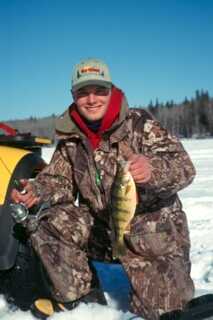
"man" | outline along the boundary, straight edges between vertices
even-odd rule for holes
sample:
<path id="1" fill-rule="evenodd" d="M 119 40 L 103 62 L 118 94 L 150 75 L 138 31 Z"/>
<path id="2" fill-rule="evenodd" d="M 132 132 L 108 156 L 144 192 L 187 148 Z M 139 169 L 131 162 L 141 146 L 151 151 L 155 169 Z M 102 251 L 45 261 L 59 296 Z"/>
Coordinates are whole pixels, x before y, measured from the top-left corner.
<path id="1" fill-rule="evenodd" d="M 104 261 L 112 261 L 111 237 L 112 239 L 110 202 L 112 187 L 116 172 L 118 156 L 130 161 L 130 171 L 137 187 L 138 203 L 134 217 L 131 222 L 130 231 L 125 237 L 127 254 L 119 259 L 128 276 L 132 288 L 131 307 L 133 312 L 149 320 L 158 320 L 162 314 L 175 310 L 182 309 L 193 296 L 194 288 L 190 273 L 190 262 L 189 255 L 190 243 L 186 217 L 177 193 L 191 183 L 195 175 L 195 170 L 188 155 L 176 137 L 172 136 L 143 109 L 129 109 L 123 92 L 112 84 L 107 64 L 97 59 L 88 59 L 75 66 L 72 78 L 72 93 L 74 102 L 56 122 L 56 130 L 59 140 L 50 164 L 39 174 L 33 182 L 22 181 L 25 194 L 13 189 L 12 198 L 15 203 L 23 202 L 29 209 L 36 204 L 49 203 L 49 208 L 45 210 L 37 226 L 32 228 L 30 221 L 25 225 L 29 232 L 32 246 L 40 260 L 47 276 L 51 293 L 51 305 L 58 306 L 62 303 L 67 306 L 90 295 L 93 272 L 87 259 L 96 259 Z M 35 302 L 34 307 L 43 315 L 41 304 Z M 78 206 L 75 204 L 78 198 Z"/>

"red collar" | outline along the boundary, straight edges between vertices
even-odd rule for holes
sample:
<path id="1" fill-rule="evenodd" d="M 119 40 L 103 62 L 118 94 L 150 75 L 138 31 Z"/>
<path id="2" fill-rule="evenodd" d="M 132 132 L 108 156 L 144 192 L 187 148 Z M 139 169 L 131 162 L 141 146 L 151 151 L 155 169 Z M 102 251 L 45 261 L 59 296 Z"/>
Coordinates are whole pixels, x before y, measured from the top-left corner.
<path id="1" fill-rule="evenodd" d="M 113 86 L 112 91 L 111 97 L 110 99 L 108 108 L 102 120 L 101 125 L 97 133 L 94 132 L 89 129 L 85 122 L 83 117 L 77 112 L 77 109 L 75 104 L 72 105 L 70 113 L 71 117 L 81 130 L 88 138 L 93 148 L 94 149 L 95 149 L 99 146 L 101 139 L 101 137 L 102 133 L 109 129 L 117 118 L 118 118 L 120 112 L 123 95 L 122 91 L 119 89 Z"/>

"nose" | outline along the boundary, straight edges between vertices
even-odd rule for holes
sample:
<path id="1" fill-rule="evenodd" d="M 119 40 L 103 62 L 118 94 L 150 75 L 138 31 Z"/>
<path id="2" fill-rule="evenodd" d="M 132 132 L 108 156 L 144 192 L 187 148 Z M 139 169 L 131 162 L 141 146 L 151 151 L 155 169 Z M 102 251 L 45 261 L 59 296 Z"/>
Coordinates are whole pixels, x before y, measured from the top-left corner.
<path id="1" fill-rule="evenodd" d="M 93 93 L 89 93 L 88 98 L 88 103 L 90 104 L 94 104 L 95 102 L 95 94 Z"/>

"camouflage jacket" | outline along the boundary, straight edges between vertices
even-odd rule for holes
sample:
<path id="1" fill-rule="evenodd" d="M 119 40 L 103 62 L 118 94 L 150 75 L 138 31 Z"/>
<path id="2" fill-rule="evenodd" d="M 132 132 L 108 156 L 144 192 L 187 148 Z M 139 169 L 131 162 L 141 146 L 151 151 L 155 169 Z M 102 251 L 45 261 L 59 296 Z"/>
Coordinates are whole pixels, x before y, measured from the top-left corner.
<path id="1" fill-rule="evenodd" d="M 69 109 L 56 121 L 56 130 L 60 138 L 57 146 L 49 165 L 37 176 L 34 184 L 36 192 L 41 196 L 42 201 L 49 201 L 52 206 L 59 204 L 66 203 L 74 204 L 77 198 L 80 206 L 82 205 L 87 208 L 93 215 L 108 222 L 110 211 L 109 209 L 111 189 L 115 175 L 117 166 L 117 158 L 121 156 L 125 157 L 130 152 L 142 154 L 149 158 L 152 166 L 152 176 L 150 181 L 145 184 L 137 185 L 137 189 L 139 198 L 139 204 L 136 212 L 140 214 L 144 214 L 158 210 L 162 208 L 169 207 L 175 203 L 182 208 L 177 195 L 178 191 L 184 188 L 191 183 L 195 175 L 195 170 L 191 161 L 188 155 L 180 142 L 176 137 L 170 135 L 167 130 L 160 125 L 148 112 L 142 109 L 129 109 L 126 101 L 124 97 L 122 104 L 120 115 L 118 120 L 114 123 L 112 127 L 102 135 L 102 140 L 99 147 L 93 151 L 88 140 L 71 119 Z"/>

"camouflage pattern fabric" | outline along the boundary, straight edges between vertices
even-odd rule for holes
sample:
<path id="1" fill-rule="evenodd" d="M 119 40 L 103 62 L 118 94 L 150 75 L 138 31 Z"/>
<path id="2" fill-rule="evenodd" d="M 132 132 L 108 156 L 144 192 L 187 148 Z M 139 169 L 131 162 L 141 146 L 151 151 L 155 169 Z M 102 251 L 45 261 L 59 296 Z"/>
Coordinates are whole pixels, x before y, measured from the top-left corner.
<path id="1" fill-rule="evenodd" d="M 49 217 L 42 220 L 39 227 L 36 232 L 32 233 L 31 240 L 33 246 L 38 256 L 41 258 L 44 268 L 47 272 L 53 294 L 56 300 L 61 301 L 73 301 L 88 293 L 90 289 L 90 284 L 92 277 L 88 264 L 88 261 L 86 251 L 92 220 L 90 216 L 81 208 L 81 211 L 74 207 L 66 204 L 67 205 L 58 205 L 48 210 Z M 60 211 L 60 215 L 56 214 Z"/>
<path id="2" fill-rule="evenodd" d="M 194 291 L 193 283 L 190 277 L 190 270 L 189 251 L 190 245 L 185 214 L 179 210 L 178 202 L 171 206 L 154 212 L 147 215 L 139 215 L 134 218 L 131 225 L 131 231 L 126 237 L 129 250 L 127 256 L 122 259 L 123 266 L 131 280 L 133 290 L 131 306 L 134 312 L 142 315 L 147 319 L 158 319 L 159 315 L 169 310 L 180 309 L 193 297 Z"/>
<path id="3" fill-rule="evenodd" d="M 30 236 L 34 248 L 41 260 L 49 277 L 53 294 L 56 299 L 60 301 L 74 300 L 88 293 L 92 276 L 88 263 L 88 258 L 99 259 L 103 261 L 111 261 L 111 216 L 110 197 L 113 180 L 116 172 L 118 156 L 127 157 L 131 152 L 140 153 L 148 157 L 153 168 L 151 180 L 145 184 L 137 185 L 139 200 L 135 215 L 131 223 L 130 231 L 126 236 L 128 251 L 121 261 L 131 283 L 132 289 L 131 307 L 133 312 L 149 320 L 159 319 L 160 314 L 175 309 L 181 308 L 193 297 L 194 287 L 190 275 L 190 261 L 189 257 L 190 243 L 186 217 L 177 193 L 191 183 L 195 175 L 195 170 L 188 155 L 176 137 L 172 136 L 155 120 L 145 111 L 140 109 L 129 109 L 124 99 L 120 117 L 110 130 L 104 133 L 102 141 L 98 149 L 92 150 L 85 136 L 81 133 L 69 117 L 69 110 L 60 118 L 56 128 L 60 131 L 61 137 L 50 164 L 38 175 L 34 183 L 35 190 L 42 200 L 50 202 L 51 208 L 47 210 L 47 214 L 38 227 Z M 79 207 L 75 206 L 75 199 L 78 199 Z"/>

